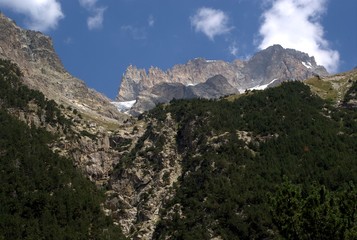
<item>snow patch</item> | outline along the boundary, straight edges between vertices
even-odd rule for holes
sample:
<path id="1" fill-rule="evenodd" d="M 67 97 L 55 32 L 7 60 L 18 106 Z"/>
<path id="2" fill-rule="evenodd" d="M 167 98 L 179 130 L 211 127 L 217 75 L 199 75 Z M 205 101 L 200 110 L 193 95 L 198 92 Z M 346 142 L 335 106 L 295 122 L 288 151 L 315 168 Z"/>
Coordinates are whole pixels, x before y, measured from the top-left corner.
<path id="1" fill-rule="evenodd" d="M 312 64 L 309 62 L 301 62 L 305 67 L 311 69 L 312 68 Z"/>
<path id="2" fill-rule="evenodd" d="M 217 60 L 206 60 L 207 63 L 213 63 L 219 61 Z"/>
<path id="3" fill-rule="evenodd" d="M 263 90 L 267 88 L 270 84 L 274 83 L 277 79 L 273 79 L 270 83 L 262 85 L 258 85 L 254 87 L 247 89 L 250 90 Z"/>
<path id="4" fill-rule="evenodd" d="M 112 104 L 117 107 L 117 108 L 120 112 L 124 112 L 124 113 L 131 109 L 136 102 L 136 100 L 132 100 L 132 101 L 115 102 L 111 102 L 111 104 Z"/>
<path id="5" fill-rule="evenodd" d="M 188 87 L 189 86 L 196 86 L 198 83 L 193 84 L 195 83 L 190 83 L 188 84 L 184 85 Z"/>

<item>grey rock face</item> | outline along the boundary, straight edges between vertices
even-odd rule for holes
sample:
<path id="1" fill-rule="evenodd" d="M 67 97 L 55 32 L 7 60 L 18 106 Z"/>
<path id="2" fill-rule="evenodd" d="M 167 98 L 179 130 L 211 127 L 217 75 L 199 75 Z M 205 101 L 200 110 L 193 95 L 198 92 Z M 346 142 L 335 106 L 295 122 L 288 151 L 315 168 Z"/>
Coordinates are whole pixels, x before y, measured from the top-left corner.
<path id="1" fill-rule="evenodd" d="M 150 109 L 154 108 L 157 104 L 162 103 L 166 103 L 174 99 L 182 99 L 203 98 L 207 99 L 218 98 L 222 96 L 236 93 L 237 91 L 228 81 L 226 78 L 221 75 L 217 75 L 210 78 L 205 82 L 194 85 L 190 85 L 186 86 L 180 83 L 169 83 L 165 82 L 154 86 L 148 90 L 141 92 L 137 99 L 137 101 L 133 108 L 130 112 L 133 115 L 137 115 L 141 113 L 140 109 Z"/>
<path id="2" fill-rule="evenodd" d="M 132 66 L 129 66 L 122 79 L 121 86 L 117 98 L 118 101 L 129 101 L 138 98 L 143 92 L 152 88 L 156 85 L 163 83 L 179 83 L 187 86 L 191 86 L 206 82 L 210 78 L 220 74 L 225 77 L 232 86 L 236 87 L 235 84 L 240 79 L 244 78 L 244 76 L 240 76 L 238 71 L 236 70 L 241 68 L 241 61 L 237 61 L 232 63 L 228 63 L 223 61 L 216 61 L 212 62 L 201 58 L 197 58 L 188 62 L 188 63 L 180 65 L 176 65 L 171 69 L 165 72 L 155 67 L 150 68 L 147 73 L 144 69 L 138 69 Z"/>
<path id="3" fill-rule="evenodd" d="M 228 95 L 236 93 L 236 89 L 232 86 L 224 76 L 220 75 L 216 75 L 216 76 L 209 78 L 206 82 L 198 84 L 199 85 L 194 86 L 190 86 L 188 87 L 192 93 L 191 96 L 187 96 L 184 98 L 194 98 L 192 97 L 200 98 L 204 98 L 208 99 L 213 98 L 218 98 L 225 95 Z"/>
<path id="4" fill-rule="evenodd" d="M 253 81 L 262 85 L 267 83 L 273 79 L 284 81 L 287 80 L 303 80 L 316 74 L 325 76 L 328 75 L 327 71 L 321 66 L 317 66 L 315 59 L 307 54 L 293 49 L 285 49 L 279 45 L 274 45 L 256 54 L 248 61 L 244 70 L 246 75 L 248 75 Z"/>
<path id="5" fill-rule="evenodd" d="M 142 135 L 146 129 L 142 129 L 140 140 L 144 142 L 137 152 L 135 158 L 119 169 L 113 171 L 110 177 L 109 184 L 110 189 L 107 193 L 107 201 L 108 209 L 114 220 L 122 226 L 123 233 L 131 239 L 153 239 L 153 234 L 157 224 L 161 217 L 160 211 L 175 195 L 175 190 L 174 185 L 178 184 L 178 180 L 182 173 L 182 156 L 177 147 L 176 141 L 177 137 L 178 125 L 172 115 L 167 113 L 166 119 L 162 122 L 148 120 L 152 128 L 152 135 L 161 139 L 165 139 L 160 146 L 151 137 Z M 133 145 L 137 146 L 138 139 L 133 141 Z"/>
<path id="6" fill-rule="evenodd" d="M 129 66 L 122 78 L 120 89 L 117 96 L 117 101 L 123 101 L 138 100 L 133 107 L 131 113 L 136 114 L 152 108 L 158 103 L 163 102 L 167 102 L 174 98 L 190 98 L 194 97 L 211 98 L 215 98 L 240 92 L 253 87 L 268 84 L 274 80 L 274 84 L 288 80 L 297 80 L 301 81 L 314 75 L 326 76 L 328 73 L 325 68 L 316 64 L 314 57 L 310 57 L 308 54 L 291 49 L 285 49 L 279 45 L 275 45 L 259 52 L 247 61 L 236 60 L 230 63 L 222 61 L 213 61 L 200 58 L 192 60 L 185 64 L 176 65 L 171 69 L 164 71 L 154 67 L 150 68 L 147 72 L 143 69 L 138 69 L 133 66 Z M 226 80 L 219 83 L 213 84 L 211 79 L 219 75 Z"/>
<path id="7" fill-rule="evenodd" d="M 119 120 L 123 118 L 122 114 L 111 104 L 109 99 L 96 91 L 88 88 L 84 82 L 71 76 L 65 69 L 54 49 L 52 41 L 50 37 L 46 36 L 39 32 L 21 29 L 10 19 L 0 12 L 0 58 L 8 59 L 16 63 L 20 68 L 24 75 L 24 80 L 25 84 L 32 88 L 43 92 L 47 98 L 55 100 L 58 103 L 69 105 L 91 116 L 95 115 L 101 118 L 113 118 Z"/>

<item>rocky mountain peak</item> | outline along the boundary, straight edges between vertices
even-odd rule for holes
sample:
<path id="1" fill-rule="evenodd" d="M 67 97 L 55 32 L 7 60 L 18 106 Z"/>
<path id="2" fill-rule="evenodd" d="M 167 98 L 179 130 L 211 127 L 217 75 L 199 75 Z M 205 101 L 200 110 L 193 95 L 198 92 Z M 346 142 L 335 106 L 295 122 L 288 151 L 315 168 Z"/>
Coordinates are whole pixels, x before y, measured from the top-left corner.
<path id="1" fill-rule="evenodd" d="M 108 98 L 92 89 L 89 89 L 84 82 L 72 76 L 66 71 L 53 46 L 53 43 L 50 37 L 45 35 L 40 32 L 22 29 L 13 21 L 0 12 L 0 58 L 9 59 L 19 66 L 24 75 L 23 82 L 31 88 L 38 90 L 44 93 L 47 98 L 52 99 L 61 104 L 68 105 L 87 115 L 100 119 L 113 119 L 122 120 L 124 117 L 110 102 Z M 137 79 L 140 81 L 141 77 Z"/>
<path id="2" fill-rule="evenodd" d="M 285 49 L 280 45 L 274 45 L 259 52 L 249 59 L 246 65 L 246 71 L 253 81 L 260 83 L 262 85 L 268 83 L 273 79 L 286 80 L 303 80 L 314 75 L 320 75 L 325 76 L 329 74 L 324 67 L 317 65 L 315 59 L 307 54 L 293 49 Z"/>
<path id="3" fill-rule="evenodd" d="M 184 98 L 200 97 L 209 98 L 214 98 L 243 91 L 246 89 L 255 88 L 272 84 L 277 84 L 282 81 L 291 80 L 297 80 L 301 81 L 315 75 L 320 75 L 324 76 L 329 74 L 325 68 L 317 65 L 315 59 L 307 54 L 293 49 L 286 49 L 279 45 L 274 45 L 257 53 L 247 61 L 240 60 L 236 60 L 230 63 L 219 60 L 207 60 L 203 58 L 197 58 L 190 60 L 186 63 L 176 65 L 166 71 L 164 71 L 156 67 L 151 67 L 147 72 L 143 69 L 138 69 L 133 66 L 129 66 L 122 79 L 120 89 L 117 96 L 117 101 L 136 101 L 132 113 L 140 113 L 153 107 L 158 103 L 170 101 L 173 98 L 177 98 L 178 94 Z M 208 80 L 218 75 L 222 76 L 228 83 L 218 91 L 211 89 L 212 86 Z M 215 94 L 203 94 L 203 89 Z M 192 86 L 195 86 L 194 91 L 192 91 Z M 175 87 L 179 89 L 174 90 Z"/>
<path id="4" fill-rule="evenodd" d="M 37 31 L 25 30 L 17 26 L 15 22 L 0 12 L 0 28 L 1 32 L 0 39 L 1 44 L 0 47 L 0 56 L 10 59 L 17 59 L 18 61 L 23 60 L 20 64 L 30 68 L 29 63 L 37 63 L 52 69 L 59 72 L 66 72 L 61 61 L 58 56 L 55 52 L 53 45 L 52 39 L 48 36 L 44 35 L 40 32 Z"/>

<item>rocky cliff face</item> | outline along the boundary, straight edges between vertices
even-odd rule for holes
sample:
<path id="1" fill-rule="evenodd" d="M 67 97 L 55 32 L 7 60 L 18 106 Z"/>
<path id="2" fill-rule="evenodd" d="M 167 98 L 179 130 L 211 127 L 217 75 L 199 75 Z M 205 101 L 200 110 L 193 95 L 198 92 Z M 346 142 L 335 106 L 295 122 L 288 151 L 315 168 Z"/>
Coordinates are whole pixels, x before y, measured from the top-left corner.
<path id="1" fill-rule="evenodd" d="M 89 116 L 95 116 L 99 119 L 108 118 L 110 119 L 123 120 L 123 115 L 119 113 L 115 107 L 111 104 L 109 99 L 96 91 L 88 88 L 84 82 L 71 76 L 64 68 L 60 60 L 53 47 L 52 40 L 48 37 L 39 32 L 26 30 L 20 28 L 10 19 L 0 13 L 0 58 L 8 59 L 16 63 L 20 68 L 24 75 L 25 84 L 32 88 L 43 92 L 45 96 L 58 102 L 59 103 L 75 107 L 80 111 Z"/>
<path id="2" fill-rule="evenodd" d="M 176 65 L 171 69 L 165 72 L 159 68 L 151 67 L 147 72 L 143 69 L 138 69 L 134 66 L 129 66 L 122 79 L 121 86 L 117 98 L 118 101 L 128 101 L 136 99 L 142 92 L 163 83 L 179 83 L 186 86 L 195 85 L 200 83 L 204 83 L 207 79 L 219 74 L 220 74 L 227 78 L 231 84 L 235 82 L 243 76 L 237 76 L 236 71 L 241 66 L 241 62 L 237 61 L 231 64 L 223 61 L 208 61 L 202 58 L 198 58 L 188 62 L 188 63 L 181 65 Z"/>
<path id="3" fill-rule="evenodd" d="M 215 76 L 211 77 L 205 82 L 194 85 L 186 85 L 177 82 L 173 83 L 168 83 L 166 82 L 155 85 L 147 90 L 143 90 L 137 98 L 137 100 L 134 106 L 130 111 L 131 114 L 136 115 L 142 113 L 142 110 L 153 109 L 158 103 L 165 103 L 170 101 L 173 99 L 181 99 L 204 98 L 209 99 L 218 98 L 222 96 L 227 95 L 233 94 L 237 92 L 224 76 L 220 75 Z"/>
<path id="4" fill-rule="evenodd" d="M 138 69 L 134 66 L 129 66 L 122 79 L 121 85 L 117 97 L 117 101 L 125 101 L 138 100 L 132 109 L 132 113 L 139 113 L 152 108 L 158 103 L 167 102 L 174 98 L 190 98 L 194 97 L 213 98 L 240 92 L 250 88 L 269 84 L 274 81 L 274 85 L 287 80 L 303 80 L 314 75 L 320 75 L 324 76 L 328 74 L 324 67 L 317 65 L 314 58 L 305 53 L 300 52 L 292 49 L 285 49 L 279 45 L 275 45 L 257 53 L 257 54 L 247 61 L 243 61 L 237 60 L 231 63 L 220 61 L 207 60 L 200 58 L 194 59 L 183 65 L 177 65 L 167 71 L 163 71 L 154 67 L 150 68 L 147 73 L 144 69 Z M 218 75 L 226 79 L 219 91 L 212 91 L 212 78 Z M 220 84 L 215 84 L 216 90 Z"/>
<path id="5" fill-rule="evenodd" d="M 108 212 L 122 227 L 124 233 L 132 239 L 151 239 L 155 230 L 156 225 L 161 218 L 160 210 L 172 199 L 175 194 L 175 190 L 174 185 L 178 183 L 178 179 L 182 173 L 182 166 L 181 168 L 182 157 L 177 148 L 176 140 L 178 124 L 169 112 L 163 121 L 159 121 L 149 118 L 143 122 L 146 128 L 145 132 L 140 134 L 141 130 L 138 131 L 138 138 L 132 140 L 132 148 L 123 156 L 125 156 L 113 171 L 110 177 L 109 186 L 111 190 L 107 192 L 107 202 Z"/>

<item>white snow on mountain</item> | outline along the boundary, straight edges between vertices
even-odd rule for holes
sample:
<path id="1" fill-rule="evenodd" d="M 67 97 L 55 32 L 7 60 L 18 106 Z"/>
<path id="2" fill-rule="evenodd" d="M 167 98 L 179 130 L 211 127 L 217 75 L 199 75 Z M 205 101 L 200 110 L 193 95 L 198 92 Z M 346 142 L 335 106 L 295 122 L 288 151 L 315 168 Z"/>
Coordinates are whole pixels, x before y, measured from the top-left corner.
<path id="1" fill-rule="evenodd" d="M 136 100 L 132 100 L 132 101 L 114 102 L 111 102 L 111 104 L 112 104 L 117 107 L 117 108 L 120 112 L 124 112 L 125 113 L 133 107 L 133 106 L 136 102 Z"/>
<path id="2" fill-rule="evenodd" d="M 250 90 L 262 90 L 266 89 L 269 85 L 276 81 L 278 79 L 273 79 L 270 83 L 262 85 L 258 85 L 254 87 L 247 89 Z"/>
<path id="3" fill-rule="evenodd" d="M 301 62 L 305 67 L 311 69 L 312 68 L 312 64 L 309 62 Z"/>

